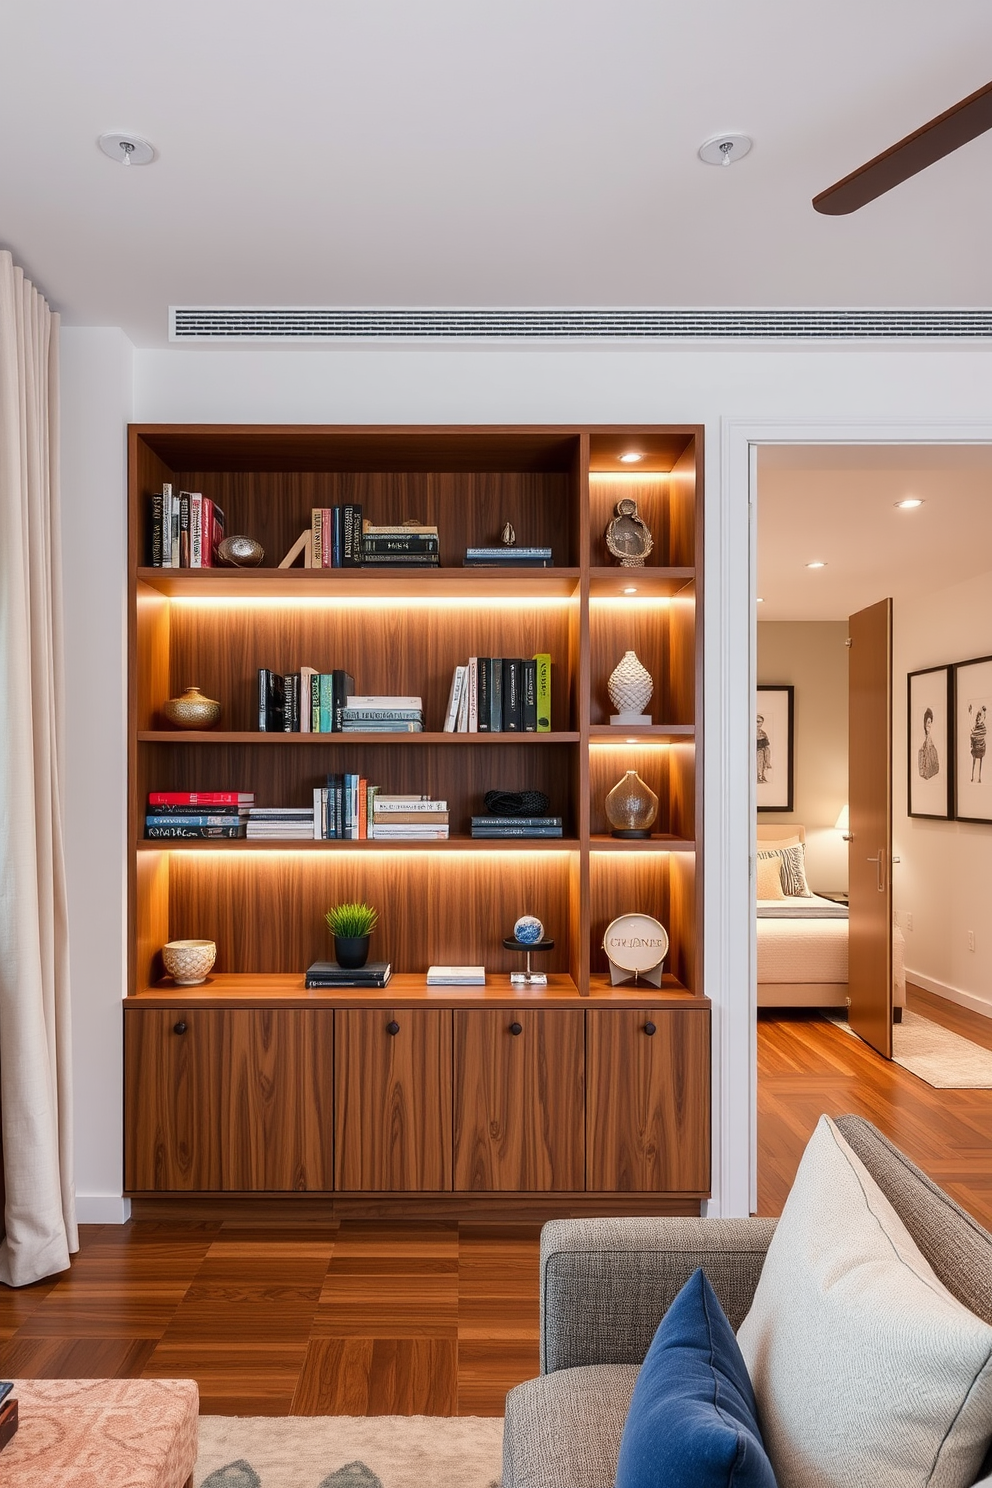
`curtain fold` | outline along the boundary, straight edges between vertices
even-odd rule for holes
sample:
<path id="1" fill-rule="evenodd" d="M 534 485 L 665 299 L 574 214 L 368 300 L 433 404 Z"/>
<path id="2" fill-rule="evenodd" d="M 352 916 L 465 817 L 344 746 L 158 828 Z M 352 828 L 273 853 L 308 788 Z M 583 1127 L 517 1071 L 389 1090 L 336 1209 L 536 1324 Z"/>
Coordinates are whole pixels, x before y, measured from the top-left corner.
<path id="1" fill-rule="evenodd" d="M 0 252 L 0 1152 L 3 1202 L 0 1282 L 18 1287 L 65 1269 L 77 1244 L 72 1179 L 71 1047 L 67 916 L 63 834 L 63 668 L 59 494 L 58 319 L 6 252 Z"/>

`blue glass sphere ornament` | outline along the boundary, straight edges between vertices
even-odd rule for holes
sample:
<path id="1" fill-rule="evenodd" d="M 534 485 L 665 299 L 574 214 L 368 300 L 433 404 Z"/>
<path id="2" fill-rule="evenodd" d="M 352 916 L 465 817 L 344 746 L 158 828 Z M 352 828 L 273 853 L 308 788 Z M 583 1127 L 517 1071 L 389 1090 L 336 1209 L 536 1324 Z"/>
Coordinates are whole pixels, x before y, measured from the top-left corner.
<path id="1" fill-rule="evenodd" d="M 513 928 L 514 937 L 521 945 L 535 945 L 544 939 L 544 927 L 541 921 L 532 915 L 524 915 L 517 919 Z"/>

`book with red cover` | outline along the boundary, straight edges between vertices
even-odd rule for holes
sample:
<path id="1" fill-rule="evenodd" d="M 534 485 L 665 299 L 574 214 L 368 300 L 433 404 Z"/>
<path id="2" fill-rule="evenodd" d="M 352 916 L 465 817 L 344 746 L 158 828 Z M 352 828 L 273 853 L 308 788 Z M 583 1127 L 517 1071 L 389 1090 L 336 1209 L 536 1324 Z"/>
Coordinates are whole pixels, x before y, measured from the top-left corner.
<path id="1" fill-rule="evenodd" d="M 149 805 L 236 805 L 245 804 L 250 805 L 255 801 L 254 793 L 245 793 L 229 791 L 216 792 L 150 792 L 148 798 Z"/>

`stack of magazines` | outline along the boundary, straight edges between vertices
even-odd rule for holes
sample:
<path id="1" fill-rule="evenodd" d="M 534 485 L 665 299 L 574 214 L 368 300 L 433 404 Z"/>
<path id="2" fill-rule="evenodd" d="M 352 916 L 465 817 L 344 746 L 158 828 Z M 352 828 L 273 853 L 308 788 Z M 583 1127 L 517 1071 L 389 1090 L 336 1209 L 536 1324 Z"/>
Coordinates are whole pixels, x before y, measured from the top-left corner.
<path id="1" fill-rule="evenodd" d="M 247 839 L 312 839 L 314 832 L 313 807 L 299 808 L 277 807 L 264 808 L 252 807 L 249 813 L 247 828 Z"/>
<path id="2" fill-rule="evenodd" d="M 422 732 L 424 727 L 422 698 L 418 696 L 371 695 L 367 696 L 348 696 L 341 714 L 341 732 L 364 732 L 395 733 Z"/>

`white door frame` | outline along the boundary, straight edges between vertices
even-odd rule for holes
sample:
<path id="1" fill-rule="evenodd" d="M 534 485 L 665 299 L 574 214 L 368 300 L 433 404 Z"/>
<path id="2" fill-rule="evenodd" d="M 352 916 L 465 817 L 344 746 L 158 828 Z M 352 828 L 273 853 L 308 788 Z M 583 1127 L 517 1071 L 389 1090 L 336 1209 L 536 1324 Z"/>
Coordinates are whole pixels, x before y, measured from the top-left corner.
<path id="1" fill-rule="evenodd" d="M 706 450 L 705 654 L 704 871 L 706 918 L 704 937 L 705 990 L 713 1005 L 713 1198 L 705 1208 L 709 1215 L 745 1217 L 756 1205 L 756 944 L 753 873 L 755 830 L 754 771 L 751 767 L 756 676 L 756 567 L 754 470 L 759 444 L 992 444 L 992 422 L 961 421 L 910 422 L 722 419 L 719 448 Z"/>

